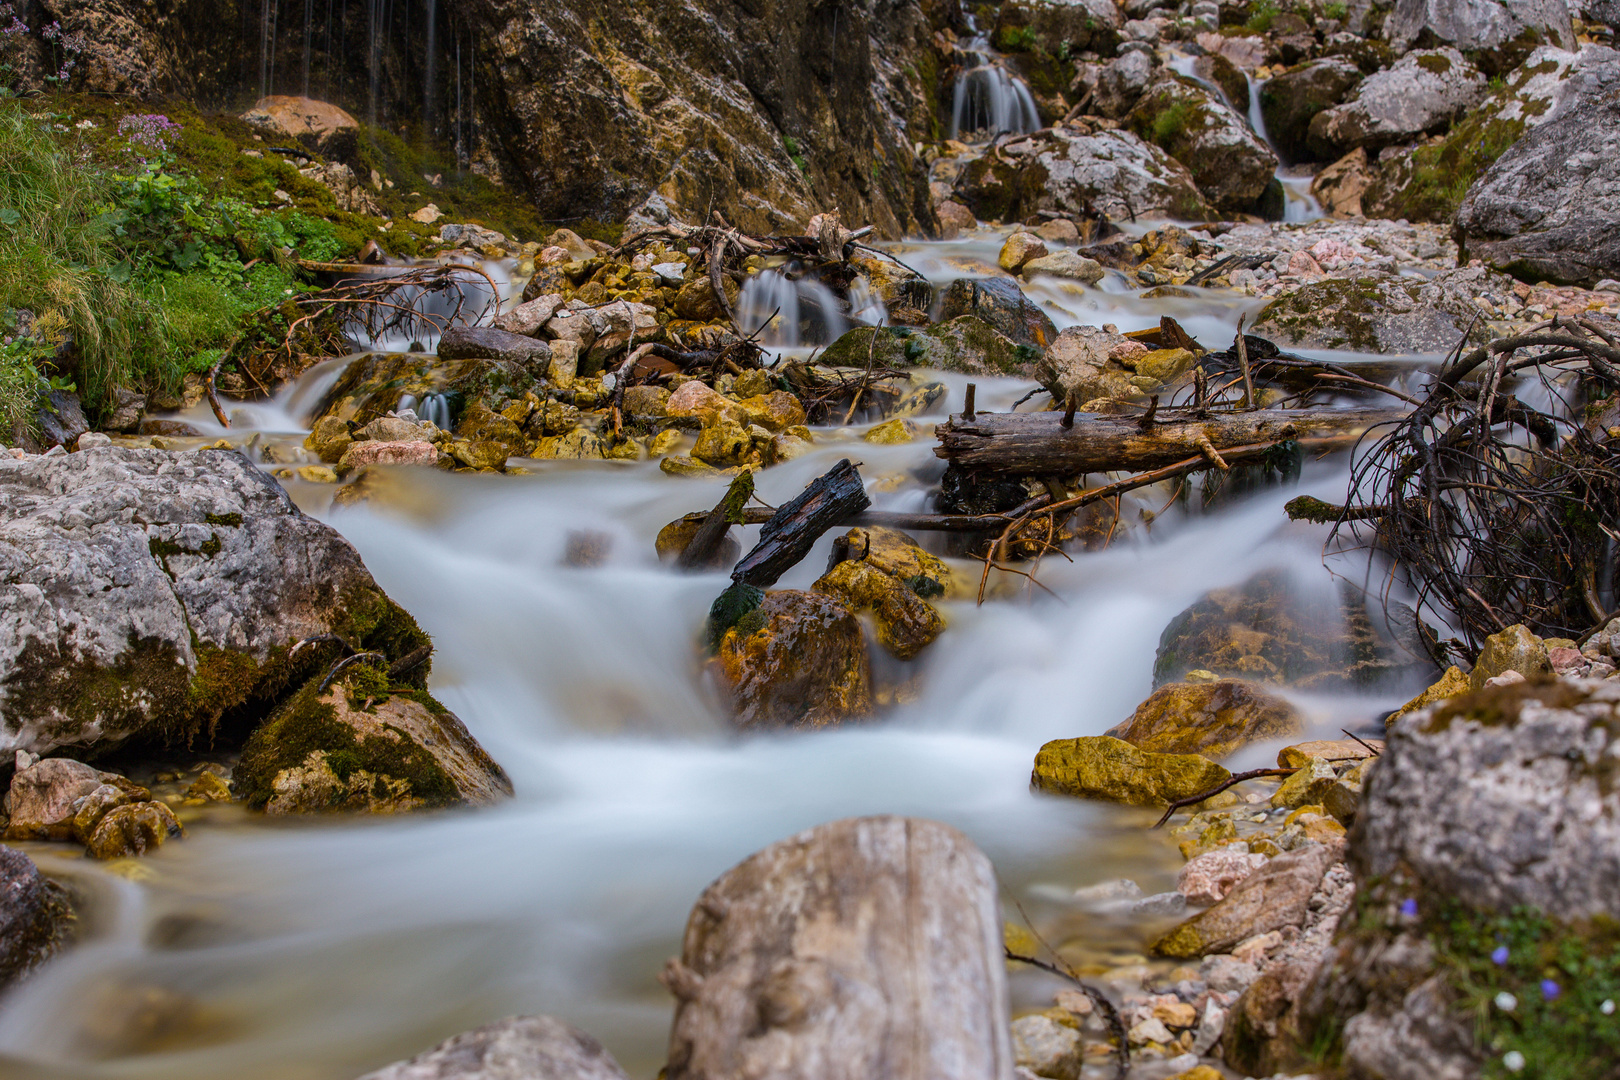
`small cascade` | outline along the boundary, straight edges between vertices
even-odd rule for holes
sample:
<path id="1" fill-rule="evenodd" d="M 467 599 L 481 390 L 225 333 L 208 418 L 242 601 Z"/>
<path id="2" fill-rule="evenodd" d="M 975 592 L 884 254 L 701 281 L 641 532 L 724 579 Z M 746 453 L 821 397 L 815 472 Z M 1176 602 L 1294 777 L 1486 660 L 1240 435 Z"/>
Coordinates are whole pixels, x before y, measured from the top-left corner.
<path id="1" fill-rule="evenodd" d="M 882 298 L 864 277 L 858 277 L 847 290 L 849 306 L 849 317 L 853 322 L 874 326 L 886 325 L 888 318 L 888 311 Z"/>
<path id="2" fill-rule="evenodd" d="M 812 344 L 829 345 L 845 332 L 847 325 L 839 299 L 832 290 L 820 282 L 809 280 L 791 281 L 779 271 L 767 270 L 749 278 L 742 288 L 737 307 L 738 321 L 745 331 L 760 330 L 759 339 L 767 347 L 788 348 Z"/>
<path id="3" fill-rule="evenodd" d="M 1310 192 L 1311 175 L 1282 164 L 1282 155 L 1278 154 L 1267 133 L 1261 103 L 1261 91 L 1265 81 L 1248 80 L 1249 96 L 1247 119 L 1252 130 L 1277 156 L 1279 163 L 1276 175 L 1284 190 L 1285 196 L 1283 222 L 1300 223 L 1323 217 L 1321 206 Z"/>
<path id="4" fill-rule="evenodd" d="M 450 430 L 450 408 L 448 396 L 443 393 L 431 393 L 423 395 L 420 400 L 409 394 L 403 395 L 395 408 L 396 413 L 402 413 L 407 410 L 413 411 L 419 420 L 429 421 L 442 430 Z"/>
<path id="5" fill-rule="evenodd" d="M 1001 133 L 1028 133 L 1039 129 L 1041 125 L 1034 99 L 1027 85 L 1000 65 L 992 54 L 987 36 L 979 35 L 969 40 L 965 48 L 972 65 L 959 76 L 954 89 L 952 115 L 949 137 L 955 139 L 974 132 L 987 140 Z"/>
<path id="6" fill-rule="evenodd" d="M 423 68 L 424 91 L 422 119 L 424 130 L 433 132 L 433 109 L 436 67 L 436 40 L 437 0 L 426 0 L 425 49 Z"/>

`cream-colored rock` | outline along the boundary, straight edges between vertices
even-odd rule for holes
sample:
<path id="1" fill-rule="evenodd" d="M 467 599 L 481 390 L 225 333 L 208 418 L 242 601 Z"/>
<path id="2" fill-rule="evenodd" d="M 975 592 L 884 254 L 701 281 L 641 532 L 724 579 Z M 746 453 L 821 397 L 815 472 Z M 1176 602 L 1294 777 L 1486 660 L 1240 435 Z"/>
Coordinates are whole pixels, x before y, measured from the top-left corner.
<path id="1" fill-rule="evenodd" d="M 1015 232 L 1005 242 L 998 256 L 998 263 L 1002 269 L 1015 273 L 1028 262 L 1046 255 L 1048 251 L 1045 244 L 1036 234 L 1025 232 Z"/>

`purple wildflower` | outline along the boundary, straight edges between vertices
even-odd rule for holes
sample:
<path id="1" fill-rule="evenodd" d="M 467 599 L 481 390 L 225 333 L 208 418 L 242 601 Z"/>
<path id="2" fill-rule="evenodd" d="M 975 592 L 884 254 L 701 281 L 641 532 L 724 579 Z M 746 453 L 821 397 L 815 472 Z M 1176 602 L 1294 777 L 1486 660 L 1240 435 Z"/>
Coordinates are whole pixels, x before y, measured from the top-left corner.
<path id="1" fill-rule="evenodd" d="M 1504 945 L 1497 947 L 1491 954 L 1491 960 L 1498 966 L 1505 966 L 1509 958 L 1509 949 Z"/>
<path id="2" fill-rule="evenodd" d="M 1399 909 L 1402 916 L 1409 918 L 1415 918 L 1418 913 L 1418 907 L 1416 899 L 1408 898 L 1402 902 Z"/>
<path id="3" fill-rule="evenodd" d="M 1561 989 L 1559 985 L 1556 981 L 1549 979 L 1544 979 L 1541 983 L 1541 989 L 1542 995 L 1545 1001 L 1551 1001 L 1557 998 L 1561 994 Z"/>
<path id="4" fill-rule="evenodd" d="M 117 132 L 140 150 L 160 154 L 168 151 L 174 139 L 183 128 L 162 114 L 132 114 L 125 116 L 119 123 Z"/>

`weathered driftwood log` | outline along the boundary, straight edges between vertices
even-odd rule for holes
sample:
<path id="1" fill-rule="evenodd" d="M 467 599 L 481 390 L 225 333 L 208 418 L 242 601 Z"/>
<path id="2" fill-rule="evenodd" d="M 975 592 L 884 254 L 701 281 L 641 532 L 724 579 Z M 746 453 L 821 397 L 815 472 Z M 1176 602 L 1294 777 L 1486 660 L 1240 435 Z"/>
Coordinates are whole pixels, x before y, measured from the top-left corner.
<path id="1" fill-rule="evenodd" d="M 755 490 L 752 472 L 743 472 L 733 479 L 725 495 L 705 517 L 693 538 L 677 559 L 677 565 L 684 569 L 694 569 L 705 566 L 714 561 L 732 524 L 743 524 L 744 506 Z"/>
<path id="2" fill-rule="evenodd" d="M 1158 409 L 1145 431 L 1139 416 L 1075 413 L 1072 426 L 1065 429 L 1062 413 L 978 413 L 970 420 L 959 414 L 935 428 L 940 442 L 934 452 L 956 465 L 992 473 L 1072 476 L 1091 472 L 1140 471 L 1171 464 L 1191 456 L 1232 447 L 1354 431 L 1404 417 L 1406 410 L 1371 407 L 1346 409 L 1257 410 L 1225 413 L 1212 412 L 1200 419 L 1192 409 Z"/>
<path id="3" fill-rule="evenodd" d="M 772 845 L 730 870 L 704 892 L 688 918 L 681 959 L 669 961 L 661 978 L 677 998 L 666 1071 L 670 1080 L 1010 1080 L 1013 1068 L 1000 920 L 994 871 L 985 856 L 959 831 L 933 821 L 886 816 L 831 822 Z"/>
<path id="4" fill-rule="evenodd" d="M 758 544 L 733 568 L 732 579 L 739 583 L 766 589 L 804 557 L 822 533 L 870 506 L 858 470 L 848 459 L 843 459 L 829 471 L 816 479 L 799 495 L 779 508 L 762 527 Z"/>

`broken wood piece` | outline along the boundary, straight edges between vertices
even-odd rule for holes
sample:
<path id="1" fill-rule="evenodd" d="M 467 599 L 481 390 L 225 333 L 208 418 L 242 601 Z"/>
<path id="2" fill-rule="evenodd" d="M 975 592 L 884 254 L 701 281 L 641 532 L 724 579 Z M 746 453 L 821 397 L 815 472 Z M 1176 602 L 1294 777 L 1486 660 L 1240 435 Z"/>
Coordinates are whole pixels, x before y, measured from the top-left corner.
<path id="1" fill-rule="evenodd" d="M 966 386 L 963 414 L 968 421 L 973 419 L 975 415 L 975 404 L 976 384 L 970 382 Z M 874 333 L 874 342 L 876 337 Z"/>
<path id="2" fill-rule="evenodd" d="M 1242 404 L 1243 409 L 1252 409 L 1256 405 L 1252 375 L 1248 360 L 1247 349 L 1243 332 L 1245 317 L 1240 315 L 1237 326 L 1235 347 L 1244 389 Z"/>
<path id="3" fill-rule="evenodd" d="M 962 467 L 1003 475 L 1076 476 L 1084 473 L 1146 470 L 1202 454 L 1205 439 L 1222 454 L 1230 447 L 1359 432 L 1371 426 L 1398 420 L 1407 414 L 1403 409 L 1361 407 L 1345 409 L 1278 409 L 1211 413 L 1202 419 L 1195 408 L 1158 409 L 1152 431 L 1143 433 L 1135 416 L 1077 413 L 1070 428 L 1057 413 L 982 413 L 973 421 L 954 417 L 937 427 L 936 455 Z"/>
<path id="4" fill-rule="evenodd" d="M 694 569 L 711 565 L 731 525 L 744 523 L 744 509 L 754 490 L 753 473 L 745 470 L 733 479 L 725 495 L 707 515 L 699 529 L 677 558 L 677 565 L 683 569 Z"/>
<path id="5" fill-rule="evenodd" d="M 782 506 L 761 528 L 759 543 L 733 568 L 732 579 L 739 583 L 766 589 L 804 557 L 822 533 L 870 506 L 859 472 L 848 459 L 843 459 L 829 471 L 811 483 L 801 494 Z"/>
<path id="6" fill-rule="evenodd" d="M 1290 520 L 1303 520 L 1320 524 L 1368 519 L 1383 516 L 1390 508 L 1381 505 L 1369 506 L 1348 506 L 1332 504 L 1310 496 L 1299 496 L 1286 503 L 1284 508 Z"/>
<path id="7" fill-rule="evenodd" d="M 1218 469 L 1223 472 L 1229 471 L 1229 466 L 1210 441 L 1206 435 L 1199 434 L 1199 445 L 1205 457 Z"/>
<path id="8" fill-rule="evenodd" d="M 858 1077 L 891 1080 L 1011 1080 L 1013 1069 L 1002 930 L 994 871 L 986 857 L 959 831 L 929 820 L 882 816 L 830 822 L 773 844 L 734 867 L 709 886 L 688 919 L 680 959 L 671 962 L 666 979 L 677 995 L 668 1053 L 667 1080 L 768 1076 L 775 1080 L 823 1080 Z"/>

